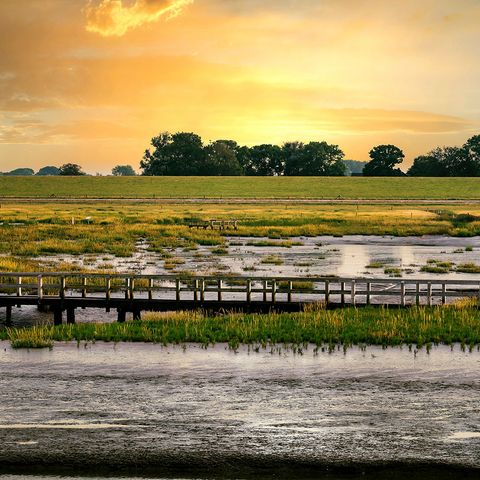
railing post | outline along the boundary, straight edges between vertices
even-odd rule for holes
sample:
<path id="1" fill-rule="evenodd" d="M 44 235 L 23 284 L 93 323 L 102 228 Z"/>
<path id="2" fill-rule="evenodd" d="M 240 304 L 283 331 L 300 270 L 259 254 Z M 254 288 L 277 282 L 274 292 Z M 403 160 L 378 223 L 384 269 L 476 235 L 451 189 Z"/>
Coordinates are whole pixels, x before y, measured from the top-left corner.
<path id="1" fill-rule="evenodd" d="M 109 277 L 107 277 L 106 282 L 106 305 L 107 303 L 106 310 L 108 312 L 110 312 L 110 308 L 109 304 L 111 295 L 111 278 Z"/>
<path id="2" fill-rule="evenodd" d="M 87 283 L 87 279 L 84 275 L 84 277 L 82 277 L 82 298 L 86 298 L 86 294 L 87 292 L 86 287 Z"/>
<path id="3" fill-rule="evenodd" d="M 294 282 L 290 281 L 288 283 L 288 302 L 291 303 L 292 301 L 292 297 L 293 283 Z"/>
<path id="4" fill-rule="evenodd" d="M 367 305 L 370 305 L 371 303 L 371 282 L 367 281 L 366 288 L 367 286 L 367 292 L 366 301 Z"/>
<path id="5" fill-rule="evenodd" d="M 43 279 L 42 275 L 38 275 L 37 280 L 37 295 L 39 300 L 42 300 L 43 298 Z"/>
<path id="6" fill-rule="evenodd" d="M 251 298 L 252 284 L 251 279 L 248 279 L 247 282 L 247 303 L 249 303 L 251 302 Z"/>
<path id="7" fill-rule="evenodd" d="M 176 286 L 175 285 L 176 295 L 176 301 L 179 302 L 180 300 L 180 279 L 177 278 L 175 282 Z"/>
<path id="8" fill-rule="evenodd" d="M 405 282 L 403 281 L 401 281 L 400 286 L 401 306 L 404 307 L 405 307 L 406 303 L 405 298 Z"/>
<path id="9" fill-rule="evenodd" d="M 357 281 L 353 280 L 351 282 L 351 302 L 352 306 L 355 306 L 356 304 L 356 282 Z"/>
<path id="10" fill-rule="evenodd" d="M 267 280 L 263 280 L 263 302 L 267 303 Z"/>
<path id="11" fill-rule="evenodd" d="M 198 281 L 196 278 L 194 281 L 194 301 L 197 302 L 198 300 Z"/>
<path id="12" fill-rule="evenodd" d="M 324 284 L 325 288 L 325 304 L 328 306 L 330 298 L 330 283 L 327 279 Z"/>
<path id="13" fill-rule="evenodd" d="M 65 287 L 66 281 L 65 283 L 65 278 L 63 275 L 60 280 L 60 298 L 63 299 L 65 298 Z"/>
<path id="14" fill-rule="evenodd" d="M 341 304 L 342 306 L 345 305 L 345 282 L 341 282 Z"/>
<path id="15" fill-rule="evenodd" d="M 430 282 L 428 282 L 427 287 L 427 302 L 428 306 L 432 306 L 432 283 Z"/>
<path id="16" fill-rule="evenodd" d="M 151 278 L 149 279 L 148 288 L 148 297 L 149 301 L 152 301 L 153 299 L 153 290 L 154 282 L 153 278 Z"/>
<path id="17" fill-rule="evenodd" d="M 130 291 L 130 278 L 127 277 L 125 280 L 125 299 L 127 300 L 129 299 Z"/>
<path id="18" fill-rule="evenodd" d="M 277 287 L 277 283 L 275 279 L 272 282 L 272 303 L 276 303 L 276 297 Z"/>
<path id="19" fill-rule="evenodd" d="M 201 302 L 204 302 L 205 300 L 205 281 L 203 277 L 200 281 L 200 296 Z"/>
<path id="20" fill-rule="evenodd" d="M 218 289 L 217 294 L 217 298 L 218 302 L 221 302 L 222 300 L 222 292 L 223 282 L 220 278 L 217 283 L 217 287 Z"/>
<path id="21" fill-rule="evenodd" d="M 416 305 L 419 306 L 420 304 L 420 283 L 418 282 L 416 282 Z"/>
<path id="22" fill-rule="evenodd" d="M 129 296 L 130 300 L 134 300 L 134 293 L 135 283 L 135 279 L 132 277 L 130 280 L 130 294 Z"/>
<path id="23" fill-rule="evenodd" d="M 446 283 L 442 283 L 442 305 L 445 305 L 446 303 Z"/>
<path id="24" fill-rule="evenodd" d="M 22 296 L 22 286 L 21 288 L 22 282 L 22 277 L 20 276 L 18 277 L 17 290 L 17 296 L 20 297 Z"/>

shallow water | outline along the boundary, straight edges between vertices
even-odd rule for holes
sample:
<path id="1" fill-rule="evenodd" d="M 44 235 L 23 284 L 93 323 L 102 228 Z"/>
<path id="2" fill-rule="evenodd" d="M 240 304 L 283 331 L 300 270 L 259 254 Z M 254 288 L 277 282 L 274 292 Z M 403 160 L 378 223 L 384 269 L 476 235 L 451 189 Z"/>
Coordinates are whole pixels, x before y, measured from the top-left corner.
<path id="1" fill-rule="evenodd" d="M 344 465 L 359 465 L 368 470 L 368 465 L 428 463 L 480 468 L 480 409 L 480 352 L 466 353 L 458 348 L 437 347 L 430 351 L 409 352 L 408 348 L 372 348 L 314 355 L 311 347 L 298 356 L 289 351 L 231 352 L 223 344 L 206 350 L 194 345 L 163 348 L 159 345 L 141 344 L 57 344 L 52 351 L 13 351 L 6 342 L 0 342 L 0 472 L 13 465 L 53 468 L 60 463 L 78 472 L 99 470 L 145 473 L 178 477 L 178 472 L 219 472 L 229 478 L 235 478 L 253 465 L 279 466 L 298 465 L 321 469 Z"/>

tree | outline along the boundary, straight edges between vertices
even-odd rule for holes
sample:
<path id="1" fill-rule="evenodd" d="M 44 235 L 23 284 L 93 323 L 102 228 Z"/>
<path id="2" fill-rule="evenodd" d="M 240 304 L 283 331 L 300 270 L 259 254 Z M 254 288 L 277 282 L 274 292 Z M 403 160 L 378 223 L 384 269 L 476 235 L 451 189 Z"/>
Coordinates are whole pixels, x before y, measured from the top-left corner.
<path id="1" fill-rule="evenodd" d="M 59 175 L 64 176 L 81 176 L 86 175 L 78 164 L 68 163 L 63 165 L 59 168 Z"/>
<path id="2" fill-rule="evenodd" d="M 438 177 L 446 175 L 446 171 L 439 158 L 432 152 L 429 154 L 420 156 L 414 159 L 414 161 L 407 174 L 411 176 L 428 177 Z"/>
<path id="3" fill-rule="evenodd" d="M 401 149 L 393 145 L 380 145 L 373 148 L 369 153 L 371 161 L 366 164 L 363 170 L 363 176 L 402 176 L 403 172 L 399 169 L 393 168 L 403 162 L 404 154 Z"/>
<path id="4" fill-rule="evenodd" d="M 140 165 L 144 175 L 185 175 L 198 175 L 201 166 L 204 162 L 206 154 L 203 146 L 201 137 L 193 133 L 180 132 L 172 135 L 167 132 L 163 132 L 159 136 L 152 138 L 151 144 L 154 148 L 153 152 L 149 150 L 146 150 Z"/>
<path id="5" fill-rule="evenodd" d="M 282 150 L 278 145 L 262 144 L 264 145 L 255 146 L 249 149 L 249 164 L 246 169 L 246 174 L 256 176 L 278 176 L 284 174 L 284 162 Z"/>
<path id="6" fill-rule="evenodd" d="M 243 175 L 243 170 L 238 160 L 234 148 L 236 147 L 232 143 L 223 141 L 215 141 L 205 148 L 206 155 L 203 163 L 200 167 L 198 173 L 201 175 L 234 176 Z"/>
<path id="7" fill-rule="evenodd" d="M 136 174 L 132 166 L 128 165 L 116 165 L 112 170 L 112 175 L 117 176 L 135 176 Z"/>
<path id="8" fill-rule="evenodd" d="M 5 175 L 12 176 L 29 176 L 34 175 L 34 170 L 30 168 L 18 168 L 6 173 L 5 174 Z"/>
<path id="9" fill-rule="evenodd" d="M 480 176 L 480 135 L 476 135 L 467 140 L 467 141 L 463 147 L 466 152 L 469 159 L 469 163 L 468 167 L 470 171 L 470 176 Z"/>
<path id="10" fill-rule="evenodd" d="M 38 176 L 55 176 L 60 174 L 60 170 L 58 167 L 52 166 L 47 166 L 40 168 L 38 172 L 35 174 Z"/>
<path id="11" fill-rule="evenodd" d="M 285 175 L 292 176 L 344 176 L 347 168 L 343 162 L 344 154 L 337 145 L 330 145 L 326 142 L 311 142 L 305 145 L 299 142 L 285 143 L 282 149 L 285 157 Z"/>

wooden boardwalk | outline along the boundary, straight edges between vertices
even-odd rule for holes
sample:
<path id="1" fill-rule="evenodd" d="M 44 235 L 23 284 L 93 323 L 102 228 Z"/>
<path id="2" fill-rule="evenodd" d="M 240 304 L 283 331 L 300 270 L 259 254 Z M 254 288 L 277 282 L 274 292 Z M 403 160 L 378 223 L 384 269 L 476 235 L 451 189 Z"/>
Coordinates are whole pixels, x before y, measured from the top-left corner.
<path id="1" fill-rule="evenodd" d="M 87 274 L 58 272 L 54 273 L 24 273 L 0 272 L 0 307 L 5 307 L 7 324 L 11 322 L 14 306 L 33 305 L 53 312 L 55 325 L 62 323 L 64 311 L 68 323 L 74 323 L 76 308 L 99 308 L 107 310 L 117 309 L 119 322 L 125 321 L 127 312 L 133 313 L 134 318 L 140 318 L 141 311 L 161 311 L 190 310 L 267 312 L 272 310 L 281 311 L 301 311 L 308 303 L 320 302 L 330 307 L 370 305 L 393 305 L 397 306 L 445 304 L 452 300 L 467 297 L 477 298 L 480 306 L 480 281 L 467 280 L 367 278 L 316 278 L 230 277 L 186 277 L 170 275 Z"/>

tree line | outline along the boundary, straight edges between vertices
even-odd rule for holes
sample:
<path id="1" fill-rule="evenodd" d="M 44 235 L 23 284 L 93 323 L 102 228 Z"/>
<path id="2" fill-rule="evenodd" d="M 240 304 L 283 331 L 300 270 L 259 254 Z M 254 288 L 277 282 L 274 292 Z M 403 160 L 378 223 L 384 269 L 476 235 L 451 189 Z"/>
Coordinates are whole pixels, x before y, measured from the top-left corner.
<path id="1" fill-rule="evenodd" d="M 344 160 L 344 152 L 336 145 L 332 145 L 325 142 L 287 142 L 281 146 L 269 144 L 256 145 L 252 147 L 242 146 L 232 140 L 216 140 L 207 145 L 203 144 L 201 137 L 194 133 L 180 132 L 173 134 L 165 132 L 151 139 L 152 149 L 147 149 L 140 163 L 143 176 L 188 176 L 192 175 L 207 176 L 233 176 L 237 175 L 258 176 L 344 176 L 353 167 L 358 170 L 358 162 Z M 406 174 L 399 167 L 405 156 L 402 150 L 394 145 L 377 145 L 369 153 L 370 161 L 365 163 L 362 172 L 364 176 L 480 176 L 480 134 L 471 138 L 461 147 L 439 147 L 424 155 L 417 157 Z"/>

